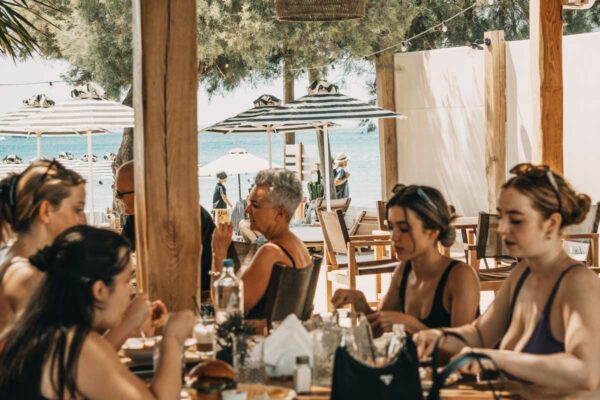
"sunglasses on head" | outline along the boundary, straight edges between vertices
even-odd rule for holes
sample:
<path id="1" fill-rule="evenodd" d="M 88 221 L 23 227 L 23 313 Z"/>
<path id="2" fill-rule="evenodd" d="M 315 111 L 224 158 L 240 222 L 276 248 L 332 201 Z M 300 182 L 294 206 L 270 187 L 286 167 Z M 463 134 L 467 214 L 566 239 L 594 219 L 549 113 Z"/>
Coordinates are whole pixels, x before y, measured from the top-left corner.
<path id="1" fill-rule="evenodd" d="M 134 194 L 135 192 L 133 189 L 132 191 L 120 192 L 119 190 L 115 190 L 115 194 L 117 198 L 121 199 L 127 195 Z"/>
<path id="2" fill-rule="evenodd" d="M 540 177 L 545 176 L 549 182 L 552 189 L 557 199 L 558 204 L 558 208 L 557 212 L 561 214 L 562 206 L 559 188 L 553 173 L 549 166 L 545 165 L 536 165 L 529 163 L 522 163 L 517 165 L 510 170 L 510 173 L 514 174 L 518 176 L 523 176 Z"/>
<path id="3" fill-rule="evenodd" d="M 401 193 L 410 194 L 415 193 L 423 200 L 433 209 L 437 211 L 438 207 L 421 187 L 416 185 L 411 185 L 409 186 L 401 186 L 396 189 L 393 193 Z"/>
<path id="4" fill-rule="evenodd" d="M 39 190 L 42 188 L 45 181 L 49 173 L 52 169 L 54 166 L 58 167 L 59 165 L 54 158 L 48 165 L 48 166 L 44 174 L 41 175 L 37 182 L 33 192 L 34 194 L 34 203 L 38 201 L 37 198 Z"/>

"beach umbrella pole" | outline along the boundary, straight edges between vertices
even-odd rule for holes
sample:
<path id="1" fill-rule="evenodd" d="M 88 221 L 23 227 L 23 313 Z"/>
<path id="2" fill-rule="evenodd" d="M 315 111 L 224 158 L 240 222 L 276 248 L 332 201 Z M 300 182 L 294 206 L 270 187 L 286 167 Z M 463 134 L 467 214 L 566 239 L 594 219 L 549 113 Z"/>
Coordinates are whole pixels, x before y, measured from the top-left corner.
<path id="1" fill-rule="evenodd" d="M 41 133 L 37 132 L 36 135 L 36 156 L 39 161 L 41 158 Z"/>
<path id="2" fill-rule="evenodd" d="M 268 128 L 267 132 L 268 140 L 268 153 L 269 169 L 273 168 L 272 167 L 272 132 L 271 128 Z"/>
<path id="3" fill-rule="evenodd" d="M 240 202 L 242 199 L 241 182 L 241 177 L 240 179 L 241 174 L 237 174 L 238 180 L 238 186 L 239 198 Z"/>
<path id="4" fill-rule="evenodd" d="M 87 133 L 88 161 L 89 172 L 88 176 L 89 178 L 90 202 L 90 211 L 91 209 L 90 217 L 91 221 L 90 222 L 91 226 L 95 224 L 94 201 L 94 196 L 93 171 L 92 148 L 92 134 L 91 130 L 88 130 Z"/>
<path id="5" fill-rule="evenodd" d="M 325 175 L 325 191 L 327 211 L 331 211 L 331 203 L 330 182 L 330 171 L 329 164 L 330 166 L 329 151 L 328 128 L 327 122 L 323 122 L 324 140 L 325 163 L 324 167 Z"/>

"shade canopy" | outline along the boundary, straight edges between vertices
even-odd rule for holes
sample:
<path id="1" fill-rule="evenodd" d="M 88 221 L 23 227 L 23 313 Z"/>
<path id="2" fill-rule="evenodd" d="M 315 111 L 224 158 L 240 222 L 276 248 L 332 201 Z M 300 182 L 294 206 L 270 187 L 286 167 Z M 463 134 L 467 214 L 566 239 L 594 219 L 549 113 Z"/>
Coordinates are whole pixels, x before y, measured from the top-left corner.
<path id="1" fill-rule="evenodd" d="M 319 127 L 323 126 L 323 121 L 329 121 L 353 119 L 384 118 L 407 118 L 402 115 L 370 104 L 361 100 L 349 97 L 338 92 L 338 87 L 323 80 L 312 84 L 309 88 L 309 94 L 291 102 L 274 108 L 268 112 L 254 117 L 250 122 L 257 125 L 269 124 L 278 129 L 280 125 L 284 125 L 296 123 L 319 123 Z"/>
<path id="2" fill-rule="evenodd" d="M 325 166 L 325 192 L 327 208 L 330 211 L 330 166 L 328 136 L 328 127 L 331 121 L 353 119 L 386 118 L 406 118 L 405 116 L 370 104 L 366 102 L 346 96 L 338 92 L 338 87 L 326 81 L 314 81 L 308 89 L 309 94 L 292 102 L 276 107 L 267 113 L 254 117 L 250 123 L 259 125 L 270 124 L 276 128 L 281 124 L 299 123 L 303 122 L 310 123 L 318 123 L 323 128 L 324 134 Z"/>
<path id="3" fill-rule="evenodd" d="M 227 152 L 227 154 L 209 163 L 199 167 L 199 176 L 203 177 L 214 176 L 223 171 L 230 175 L 256 173 L 262 170 L 269 168 L 269 164 L 268 160 L 263 159 L 252 154 L 241 148 L 235 148 Z M 282 168 L 278 165 L 274 165 L 274 168 Z"/>
<path id="4" fill-rule="evenodd" d="M 202 130 L 202 131 L 226 134 L 233 133 L 266 133 L 268 136 L 268 144 L 269 164 L 272 168 L 272 133 L 277 132 L 290 132 L 306 130 L 313 130 L 322 125 L 318 123 L 300 121 L 294 122 L 278 122 L 277 125 L 270 123 L 255 123 L 253 118 L 269 113 L 281 105 L 281 101 L 274 96 L 267 94 L 261 96 L 253 102 L 254 107 Z"/>

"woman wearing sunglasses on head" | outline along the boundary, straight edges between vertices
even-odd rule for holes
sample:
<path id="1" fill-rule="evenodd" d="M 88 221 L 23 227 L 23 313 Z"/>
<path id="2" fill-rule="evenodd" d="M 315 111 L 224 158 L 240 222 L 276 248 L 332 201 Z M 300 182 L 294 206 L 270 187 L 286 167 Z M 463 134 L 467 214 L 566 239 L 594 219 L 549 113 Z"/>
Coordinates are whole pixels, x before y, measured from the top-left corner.
<path id="1" fill-rule="evenodd" d="M 410 185 L 397 187 L 394 194 L 387 204 L 387 214 L 395 251 L 400 262 L 392 277 L 390 288 L 376 311 L 370 308 L 362 292 L 355 290 L 339 289 L 333 294 L 332 303 L 336 307 L 352 304 L 356 311 L 365 313 L 370 321 L 376 334 L 389 330 L 394 323 L 403 323 L 407 331 L 413 333 L 427 328 L 458 326 L 472 322 L 478 313 L 479 301 L 479 285 L 478 278 L 473 268 L 459 261 L 450 258 L 439 252 L 438 242 L 446 247 L 451 246 L 455 238 L 455 231 L 451 224 L 454 217 L 442 195 L 438 190 L 425 186 Z"/>
<path id="2" fill-rule="evenodd" d="M 490 356 L 498 367 L 514 378 L 528 382 L 523 388 L 527 398 L 600 398 L 600 342 L 597 335 L 600 330 L 600 313 L 596 310 L 600 300 L 600 280 L 581 263 L 569 257 L 562 247 L 561 232 L 564 227 L 582 222 L 590 208 L 591 199 L 586 194 L 577 194 L 561 176 L 552 172 L 548 167 L 521 163 L 510 171 L 516 175 L 504 184 L 498 203 L 500 222 L 498 230 L 510 254 L 521 260 L 499 291 L 488 311 L 473 324 L 451 330 L 462 335 L 472 347 L 465 347 L 452 340 L 446 342 L 443 348 L 452 354 L 475 351 Z M 415 335 L 420 357 L 428 357 L 435 341 L 442 333 L 437 330 L 428 330 Z M 464 368 L 470 372 L 479 372 L 480 364 L 473 363 Z"/>
<path id="3" fill-rule="evenodd" d="M 85 180 L 77 173 L 64 167 L 57 161 L 41 160 L 34 162 L 21 173 L 10 175 L 0 181 L 0 333 L 12 324 L 23 310 L 44 277 L 44 273 L 30 264 L 28 258 L 49 244 L 64 230 L 73 226 L 87 223 L 84 212 L 85 202 Z M 145 297 L 140 296 L 131 303 L 120 327 L 109 332 L 107 337 L 118 349 L 126 339 L 129 332 L 139 329 L 146 319 L 148 307 L 164 312 L 164 305 L 158 301 L 150 305 Z"/>

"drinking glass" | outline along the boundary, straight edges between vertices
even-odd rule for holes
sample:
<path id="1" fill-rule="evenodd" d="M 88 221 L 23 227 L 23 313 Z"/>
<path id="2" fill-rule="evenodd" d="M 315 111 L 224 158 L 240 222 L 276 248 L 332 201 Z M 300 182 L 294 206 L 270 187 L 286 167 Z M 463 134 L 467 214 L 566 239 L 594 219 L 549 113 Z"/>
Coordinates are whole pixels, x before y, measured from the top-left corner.
<path id="1" fill-rule="evenodd" d="M 238 377 L 238 383 L 257 383 L 264 384 L 266 381 L 266 373 L 264 361 L 264 337 L 260 336 L 248 335 L 241 334 L 234 337 L 233 344 L 233 365 Z"/>
<path id="2" fill-rule="evenodd" d="M 199 354 L 202 359 L 214 358 L 215 354 L 215 328 L 214 323 L 212 324 L 206 322 L 202 320 L 198 320 L 193 330 L 193 335 L 196 340 L 196 348 Z"/>
<path id="3" fill-rule="evenodd" d="M 321 329 L 316 329 L 311 332 L 313 340 L 313 384 L 320 386 L 331 386 L 335 354 L 341 340 L 341 329 L 335 326 L 328 325 Z"/>

